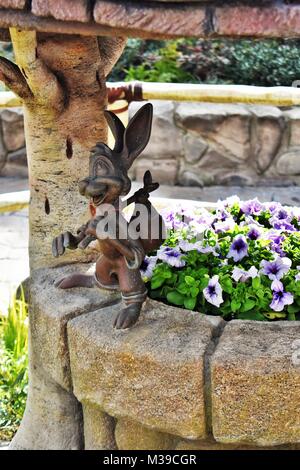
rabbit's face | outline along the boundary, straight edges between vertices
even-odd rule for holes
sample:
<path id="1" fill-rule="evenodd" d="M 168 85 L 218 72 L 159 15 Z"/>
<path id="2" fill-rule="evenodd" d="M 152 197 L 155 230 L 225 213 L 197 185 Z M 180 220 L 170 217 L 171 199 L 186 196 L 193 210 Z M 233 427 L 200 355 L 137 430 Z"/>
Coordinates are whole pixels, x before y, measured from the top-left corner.
<path id="1" fill-rule="evenodd" d="M 136 157 L 143 151 L 149 140 L 151 131 L 152 115 L 153 112 L 152 105 L 148 103 L 141 108 L 130 121 L 126 129 L 118 117 L 112 112 L 106 111 L 105 116 L 115 138 L 115 145 L 112 150 L 105 144 L 100 142 L 91 150 L 90 165 L 90 176 L 79 182 L 79 190 L 80 194 L 92 200 L 93 205 L 98 206 L 103 203 L 112 204 L 116 202 L 120 196 L 126 195 L 130 191 L 131 183 L 128 177 L 127 172 Z"/>

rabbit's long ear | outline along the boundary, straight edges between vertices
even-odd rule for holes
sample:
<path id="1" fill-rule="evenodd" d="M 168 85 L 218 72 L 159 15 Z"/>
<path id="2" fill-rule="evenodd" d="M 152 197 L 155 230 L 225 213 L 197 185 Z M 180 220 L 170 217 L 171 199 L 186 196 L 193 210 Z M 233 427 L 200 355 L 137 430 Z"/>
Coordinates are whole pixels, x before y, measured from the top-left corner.
<path id="1" fill-rule="evenodd" d="M 129 168 L 138 155 L 142 152 L 148 143 L 150 138 L 151 132 L 152 121 L 153 113 L 153 107 L 151 103 L 147 103 L 136 113 L 130 121 L 125 131 L 124 138 L 124 150 L 126 149 L 127 156 L 126 167 Z"/>
<path id="2" fill-rule="evenodd" d="M 110 111 L 105 110 L 104 113 L 107 122 L 111 130 L 115 140 L 115 145 L 113 151 L 117 153 L 118 153 L 122 152 L 123 148 L 124 136 L 125 128 L 123 124 L 119 118 L 118 119 L 117 115 Z"/>

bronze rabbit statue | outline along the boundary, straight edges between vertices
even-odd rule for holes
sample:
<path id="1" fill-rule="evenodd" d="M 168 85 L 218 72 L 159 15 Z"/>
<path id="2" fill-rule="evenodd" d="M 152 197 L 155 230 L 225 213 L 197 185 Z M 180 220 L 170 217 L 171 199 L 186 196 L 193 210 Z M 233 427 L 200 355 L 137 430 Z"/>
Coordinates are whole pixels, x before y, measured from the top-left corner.
<path id="1" fill-rule="evenodd" d="M 152 105 L 148 103 L 141 108 L 130 121 L 126 129 L 118 117 L 110 111 L 105 111 L 106 119 L 115 139 L 115 145 L 112 150 L 105 143 L 97 143 L 91 152 L 90 163 L 90 176 L 79 182 L 79 190 L 80 194 L 90 199 L 90 205 L 94 214 L 93 218 L 85 225 L 79 228 L 76 237 L 68 231 L 53 239 L 52 252 L 55 257 L 62 255 L 66 249 L 86 248 L 91 240 L 97 240 L 100 253 L 97 263 L 94 276 L 78 273 L 69 276 L 57 282 L 55 286 L 65 289 L 75 287 L 92 287 L 97 286 L 101 288 L 121 290 L 123 307 L 116 317 L 114 323 L 115 328 L 128 328 L 135 324 L 139 317 L 142 305 L 146 298 L 147 291 L 140 273 L 140 267 L 146 254 L 158 249 L 164 239 L 164 224 L 162 218 L 149 202 L 149 193 L 158 188 L 159 184 L 152 182 L 151 172 L 147 171 L 144 176 L 144 187 L 135 192 L 125 203 L 128 205 L 134 202 L 136 206 L 128 223 L 120 209 L 120 197 L 128 194 L 131 188 L 131 182 L 127 173 L 133 162 L 144 149 L 150 139 L 153 110 Z M 132 236 L 133 231 L 129 229 L 133 227 L 141 230 L 137 236 Z M 138 224 L 141 211 L 147 216 Z M 152 237 L 149 232 L 155 226 L 156 236 Z"/>

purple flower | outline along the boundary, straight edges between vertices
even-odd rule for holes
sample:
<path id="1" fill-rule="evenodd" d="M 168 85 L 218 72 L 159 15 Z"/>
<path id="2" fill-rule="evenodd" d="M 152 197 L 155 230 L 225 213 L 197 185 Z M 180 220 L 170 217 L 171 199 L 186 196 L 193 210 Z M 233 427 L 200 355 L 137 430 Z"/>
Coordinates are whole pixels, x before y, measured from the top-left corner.
<path id="1" fill-rule="evenodd" d="M 232 258 L 235 262 L 239 261 L 248 255 L 248 245 L 246 239 L 244 235 L 237 235 L 234 239 L 232 243 L 229 251 L 227 256 L 228 258 Z"/>
<path id="2" fill-rule="evenodd" d="M 216 275 L 209 279 L 208 286 L 203 290 L 203 294 L 206 300 L 213 305 L 219 308 L 222 303 L 223 303 L 222 290 L 221 286 L 219 282 L 219 277 L 220 276 Z"/>
<path id="3" fill-rule="evenodd" d="M 201 242 L 199 241 L 194 243 L 188 240 L 181 240 L 179 243 L 179 247 L 182 251 L 187 252 L 194 250 L 198 250 L 201 245 Z"/>
<path id="4" fill-rule="evenodd" d="M 260 265 L 261 267 L 261 273 L 266 275 L 272 280 L 278 280 L 282 278 L 289 270 L 291 266 L 292 263 L 290 259 L 286 257 L 279 257 L 279 256 L 274 260 L 272 261 L 262 260 Z"/>
<path id="5" fill-rule="evenodd" d="M 281 209 L 282 207 L 281 203 L 274 201 L 270 201 L 272 202 L 266 202 L 265 204 L 265 208 L 272 214 Z"/>
<path id="6" fill-rule="evenodd" d="M 232 217 L 229 217 L 224 220 L 218 221 L 214 223 L 214 229 L 217 233 L 224 232 L 232 230 L 235 226 L 235 222 Z"/>
<path id="7" fill-rule="evenodd" d="M 293 303 L 294 299 L 292 294 L 284 291 L 284 287 L 281 281 L 280 281 L 276 279 L 272 282 L 271 288 L 273 292 L 273 298 L 271 303 L 270 304 L 270 308 L 275 311 L 278 312 L 282 311 L 286 305 L 290 305 Z"/>
<path id="8" fill-rule="evenodd" d="M 185 266 L 185 261 L 181 258 L 183 258 L 183 256 L 180 251 L 176 248 L 172 248 L 167 246 L 164 246 L 159 250 L 157 254 L 158 258 L 159 259 L 165 262 L 171 266 L 179 268 Z"/>
<path id="9" fill-rule="evenodd" d="M 256 240 L 260 237 L 261 233 L 261 229 L 260 231 L 259 226 L 253 224 L 249 226 L 249 230 L 247 234 L 247 237 L 251 240 Z"/>
<path id="10" fill-rule="evenodd" d="M 161 214 L 164 219 L 166 227 L 170 229 L 179 229 L 184 227 L 184 224 L 182 220 L 182 216 L 173 210 L 163 210 Z"/>
<path id="11" fill-rule="evenodd" d="M 156 265 L 157 261 L 157 256 L 152 256 L 150 257 L 146 256 L 143 261 L 140 268 L 140 271 L 143 279 L 151 279 L 152 275 L 153 275 L 153 271 Z"/>
<path id="12" fill-rule="evenodd" d="M 220 247 L 217 243 L 215 246 L 206 245 L 205 247 L 201 241 L 198 241 L 194 243 L 187 240 L 181 240 L 179 243 L 179 247 L 182 251 L 187 252 L 194 250 L 196 250 L 200 253 L 207 254 L 211 253 L 215 255 L 216 256 L 218 256 L 218 254 L 215 250 Z"/>
<path id="13" fill-rule="evenodd" d="M 277 230 L 273 229 L 275 230 L 270 230 L 266 233 L 263 234 L 263 238 L 270 241 L 270 246 L 271 250 L 275 252 L 281 256 L 285 256 L 286 253 L 282 250 L 281 245 L 285 238 L 284 234 L 283 236 L 280 230 Z"/>
<path id="14" fill-rule="evenodd" d="M 270 222 L 272 226 L 276 229 L 280 230 L 284 230 L 295 231 L 295 228 L 291 223 L 293 216 L 292 212 L 282 207 L 279 208 L 279 209 L 275 211 L 270 219 Z"/>
<path id="15" fill-rule="evenodd" d="M 241 203 L 240 207 L 242 212 L 246 215 L 260 215 L 261 211 L 263 211 L 265 208 L 263 204 L 262 205 L 256 197 L 255 199 L 246 201 Z"/>
<path id="16" fill-rule="evenodd" d="M 254 266 L 251 267 L 248 271 L 235 266 L 233 270 L 232 277 L 236 282 L 246 282 L 249 278 L 253 278 L 252 279 L 258 276 L 258 271 L 256 267 Z"/>
<path id="17" fill-rule="evenodd" d="M 299 272 L 295 275 L 295 280 L 298 281 L 300 281 L 300 272 Z M 300 271 L 300 266 L 295 267 L 298 269 L 296 270 Z"/>

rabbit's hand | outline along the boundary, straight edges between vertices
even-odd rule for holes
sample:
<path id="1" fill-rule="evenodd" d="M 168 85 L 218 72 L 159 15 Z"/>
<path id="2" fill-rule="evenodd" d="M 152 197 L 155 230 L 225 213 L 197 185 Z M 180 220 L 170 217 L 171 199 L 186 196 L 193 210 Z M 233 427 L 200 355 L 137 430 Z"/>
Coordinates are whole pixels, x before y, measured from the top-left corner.
<path id="1" fill-rule="evenodd" d="M 147 170 L 144 175 L 143 182 L 144 186 L 134 193 L 133 197 L 135 202 L 141 204 L 147 204 L 148 201 L 150 196 L 150 193 L 154 191 L 159 187 L 159 183 L 153 182 L 151 172 Z"/>
<path id="2" fill-rule="evenodd" d="M 66 249 L 70 249 L 73 250 L 77 248 L 79 243 L 81 242 L 80 236 L 74 236 L 71 232 L 67 231 L 59 235 L 53 239 L 52 246 L 52 253 L 54 257 L 58 257 L 64 254 Z"/>

